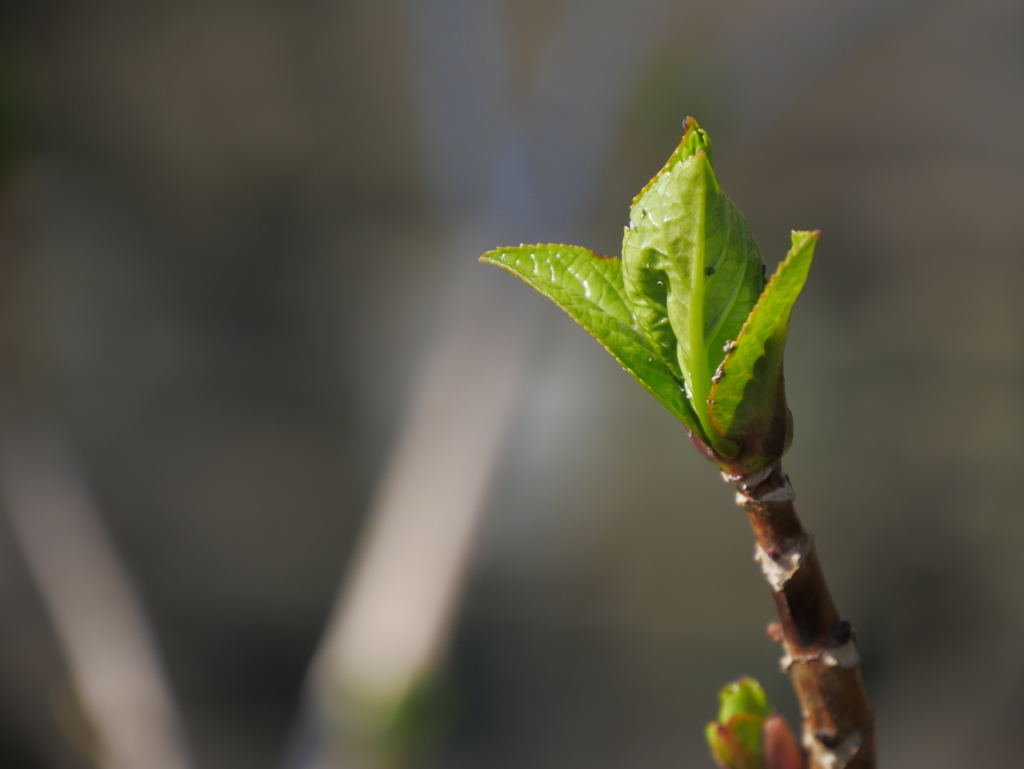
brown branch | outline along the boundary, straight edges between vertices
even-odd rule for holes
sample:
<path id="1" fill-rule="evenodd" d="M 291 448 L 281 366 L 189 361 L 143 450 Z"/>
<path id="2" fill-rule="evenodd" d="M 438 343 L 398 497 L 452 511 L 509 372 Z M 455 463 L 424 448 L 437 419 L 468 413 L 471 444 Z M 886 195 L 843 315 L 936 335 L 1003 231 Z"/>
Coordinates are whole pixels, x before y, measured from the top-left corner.
<path id="1" fill-rule="evenodd" d="M 831 596 L 811 536 L 804 529 L 794 509 L 792 487 L 778 462 L 764 470 L 743 478 L 727 475 L 723 476 L 738 488 L 736 503 L 746 510 L 757 541 L 756 558 L 771 588 L 780 621 L 771 625 L 768 633 L 783 646 L 782 669 L 791 677 L 803 714 L 803 743 L 809 754 L 810 769 L 876 769 L 874 717 L 862 679 L 853 630 L 849 622 L 842 621 Z"/>

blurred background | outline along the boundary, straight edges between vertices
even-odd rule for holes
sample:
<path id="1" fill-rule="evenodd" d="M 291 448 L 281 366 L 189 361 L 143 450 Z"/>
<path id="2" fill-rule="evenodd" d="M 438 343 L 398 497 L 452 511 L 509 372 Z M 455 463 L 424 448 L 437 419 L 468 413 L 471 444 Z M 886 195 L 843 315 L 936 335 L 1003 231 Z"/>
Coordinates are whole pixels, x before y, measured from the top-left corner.
<path id="1" fill-rule="evenodd" d="M 691 114 L 713 135 L 718 177 L 748 219 L 771 269 L 785 252 L 792 227 L 824 230 L 813 271 L 794 314 L 786 365 L 797 436 L 786 463 L 842 613 L 857 626 L 885 766 L 1018 767 L 1024 707 L 1024 511 L 1019 484 L 1024 470 L 1024 5 L 1006 0 L 380 0 L 184 0 L 71 2 L 4 3 L 0 50 L 0 766 L 15 769 L 308 769 L 332 767 L 711 767 L 701 734 L 721 685 L 743 674 L 757 675 L 784 714 L 799 716 L 764 626 L 774 610 L 754 563 L 746 518 L 678 425 L 576 325 L 512 278 L 474 260 L 486 248 L 527 241 L 575 242 L 617 255 L 631 197 L 662 166 Z"/>

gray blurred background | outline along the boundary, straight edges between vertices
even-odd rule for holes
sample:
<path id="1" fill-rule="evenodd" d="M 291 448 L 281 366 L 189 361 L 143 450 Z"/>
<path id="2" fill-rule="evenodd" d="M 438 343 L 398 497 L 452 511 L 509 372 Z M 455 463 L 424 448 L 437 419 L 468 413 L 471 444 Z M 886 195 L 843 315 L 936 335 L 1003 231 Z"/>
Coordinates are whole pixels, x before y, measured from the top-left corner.
<path id="1" fill-rule="evenodd" d="M 0 423 L 6 437 L 0 541 L 0 766 L 23 769 L 103 767 L 101 689 L 117 700 L 117 677 L 88 672 L 96 654 L 124 662 L 103 633 L 134 638 L 186 765 L 202 769 L 309 766 L 310 665 L 374 512 L 388 507 L 387 490 L 435 441 L 483 458 L 437 492 L 467 482 L 460 542 L 432 669 L 436 722 L 422 748 L 401 762 L 424 767 L 711 767 L 701 735 L 720 685 L 745 673 L 758 676 L 781 711 L 796 718 L 794 700 L 764 630 L 773 606 L 753 562 L 748 525 L 712 466 L 696 455 L 680 426 L 571 321 L 509 276 L 474 262 L 483 249 L 526 240 L 574 242 L 617 255 L 630 199 L 669 156 L 690 113 L 713 135 L 718 178 L 747 217 L 771 269 L 786 250 L 790 228 L 821 228 L 822 242 L 790 332 L 786 378 L 797 434 L 786 464 L 842 613 L 857 626 L 868 686 L 876 704 L 885 767 L 1019 767 L 1024 706 L 1024 445 L 1024 4 L 1002 0 L 616 0 L 186 0 L 73 2 L 4 3 L 0 64 L 3 159 L 0 199 Z M 58 487 L 87 514 L 89 538 L 36 499 Z M 101 606 L 109 592 L 133 619 L 107 620 Z M 444 408 L 429 412 L 431 381 Z M 432 490 L 410 496 L 429 507 Z"/>

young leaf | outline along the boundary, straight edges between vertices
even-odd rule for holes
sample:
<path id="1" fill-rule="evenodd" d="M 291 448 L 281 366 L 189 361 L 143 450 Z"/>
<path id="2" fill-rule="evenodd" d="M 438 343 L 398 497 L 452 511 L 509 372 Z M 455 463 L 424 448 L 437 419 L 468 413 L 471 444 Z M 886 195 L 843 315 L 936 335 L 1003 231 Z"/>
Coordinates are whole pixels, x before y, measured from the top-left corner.
<path id="1" fill-rule="evenodd" d="M 709 401 L 709 414 L 715 432 L 744 444 L 744 471 L 751 472 L 783 454 L 791 436 L 790 419 L 785 399 L 782 369 L 783 355 L 792 307 L 806 280 L 820 232 L 793 231 L 791 248 L 761 296 L 716 374 Z"/>
<path id="2" fill-rule="evenodd" d="M 710 160 L 710 140 L 691 118 L 682 142 L 668 163 L 635 201 L 623 244 L 623 281 L 640 330 L 655 343 L 676 376 L 683 379 L 692 406 L 714 450 L 724 457 L 735 456 L 739 447 L 732 439 L 713 430 L 707 406 L 712 374 L 724 356 L 723 344 L 736 337 L 764 286 L 761 255 L 743 217 L 718 185 Z"/>
<path id="3" fill-rule="evenodd" d="M 686 398 L 679 380 L 675 377 L 658 350 L 634 327 L 634 317 L 625 296 L 622 277 L 622 263 L 619 258 L 602 256 L 581 247 L 555 244 L 502 248 L 484 254 L 480 260 L 504 268 L 556 303 L 596 338 L 623 367 L 692 431 L 702 433 L 698 420 Z"/>

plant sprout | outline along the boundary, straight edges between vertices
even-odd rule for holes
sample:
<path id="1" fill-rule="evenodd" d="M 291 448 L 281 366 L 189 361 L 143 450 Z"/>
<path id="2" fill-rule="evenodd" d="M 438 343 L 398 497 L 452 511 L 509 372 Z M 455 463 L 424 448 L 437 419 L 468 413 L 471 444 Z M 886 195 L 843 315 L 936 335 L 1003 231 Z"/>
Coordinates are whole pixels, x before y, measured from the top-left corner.
<path id="1" fill-rule="evenodd" d="M 804 714 L 802 739 L 812 769 L 872 769 L 876 766 L 873 717 L 859 670 L 859 659 L 850 624 L 841 620 L 830 595 L 809 534 L 803 528 L 793 508 L 794 493 L 780 462 L 792 439 L 792 417 L 785 398 L 783 356 L 792 308 L 806 281 L 819 235 L 818 231 L 793 231 L 790 250 L 770 280 L 766 280 L 764 260 L 742 215 L 720 187 L 713 170 L 711 140 L 692 118 L 687 118 L 683 139 L 659 173 L 634 198 L 620 258 L 601 255 L 582 247 L 558 244 L 524 245 L 488 251 L 480 260 L 503 267 L 561 306 L 684 425 L 693 443 L 722 469 L 724 478 L 737 487 L 737 503 L 747 511 L 758 543 L 754 554 L 772 590 L 780 620 L 769 629 L 783 647 L 782 669 L 790 675 Z M 744 751 L 726 750 L 728 726 L 707 730 L 714 758 L 728 769 L 796 769 L 791 752 L 782 764 L 764 747 L 772 741 L 750 736 L 751 723 L 765 734 L 783 734 L 764 706 L 763 714 L 741 718 Z M 742 702 L 753 702 L 749 679 L 744 679 Z"/>

